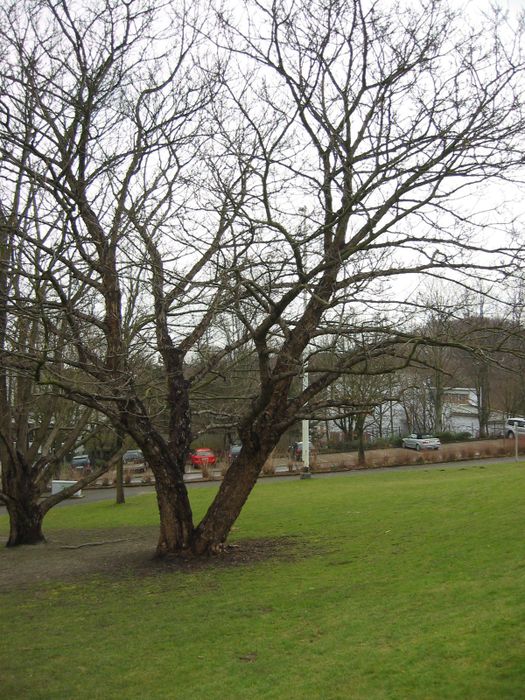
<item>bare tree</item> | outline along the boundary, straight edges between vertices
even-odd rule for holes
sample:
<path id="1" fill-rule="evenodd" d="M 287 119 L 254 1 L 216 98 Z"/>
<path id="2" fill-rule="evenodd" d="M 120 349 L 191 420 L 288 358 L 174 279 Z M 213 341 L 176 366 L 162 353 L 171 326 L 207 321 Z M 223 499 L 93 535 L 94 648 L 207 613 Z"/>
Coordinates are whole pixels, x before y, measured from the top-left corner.
<path id="1" fill-rule="evenodd" d="M 45 495 L 52 477 L 59 471 L 65 459 L 89 434 L 88 422 L 93 423 L 92 411 L 71 403 L 58 393 L 42 387 L 37 380 L 37 367 L 33 360 L 43 352 L 52 357 L 55 367 L 64 367 L 64 335 L 46 336 L 39 315 L 38 299 L 44 299 L 48 291 L 39 274 L 39 250 L 19 244 L 26 215 L 37 205 L 33 191 L 30 187 L 24 200 L 20 172 L 8 211 L 5 206 L 9 202 L 0 203 L 0 452 L 1 477 L 0 500 L 8 509 L 10 528 L 7 547 L 44 541 L 42 526 L 46 513 L 55 505 L 98 478 L 111 465 L 106 462 L 61 492 Z"/>
<path id="2" fill-rule="evenodd" d="M 19 213 L 25 223 L 16 230 L 17 246 L 37 250 L 38 265 L 30 271 L 21 264 L 20 271 L 36 286 L 46 285 L 46 297 L 32 293 L 32 302 L 47 337 L 62 340 L 61 363 L 57 363 L 45 344 L 26 359 L 41 385 L 108 417 L 117 433 L 132 436 L 154 472 L 161 520 L 158 554 L 189 549 L 193 534 L 192 512 L 182 475 L 191 439 L 189 384 L 184 365 L 186 354 L 198 344 L 214 315 L 227 304 L 216 259 L 220 250 L 232 245 L 231 222 L 245 197 L 244 175 L 234 154 L 224 156 L 224 146 L 209 127 L 210 113 L 221 119 L 217 94 L 223 77 L 220 57 L 202 47 L 202 30 L 207 18 L 197 3 L 190 8 L 171 1 L 161 5 L 140 0 L 123 3 L 101 0 L 84 7 L 62 0 L 42 3 L 11 3 L 4 8 L 0 40 L 5 50 L 1 70 L 2 113 L 1 122 L 2 166 L 6 195 L 14 197 L 15 182 L 22 195 L 34 191 L 39 207 Z M 152 386 L 142 384 L 148 354 L 163 365 L 166 434 L 157 427 Z"/>
<path id="3" fill-rule="evenodd" d="M 262 154 L 257 164 L 259 206 L 244 213 L 251 223 L 250 235 L 257 237 L 234 279 L 239 289 L 238 317 L 250 333 L 259 364 L 259 390 L 239 424 L 244 449 L 229 470 L 207 515 L 198 527 L 199 547 L 222 542 L 245 502 L 262 465 L 283 432 L 297 417 L 314 412 L 316 395 L 332 382 L 336 373 L 323 372 L 298 396 L 290 390 L 305 361 L 311 366 L 321 338 L 347 336 L 352 348 L 336 372 L 366 371 L 371 358 L 390 356 L 405 362 L 420 344 L 433 342 L 414 323 L 413 307 L 398 280 L 416 274 L 450 279 L 461 288 L 473 286 L 479 277 L 502 278 L 513 273 L 522 255 L 522 241 L 504 236 L 496 246 L 483 235 L 488 213 L 469 212 L 462 195 L 494 178 L 509 179 L 521 163 L 523 126 L 523 59 L 519 27 L 514 33 L 499 14 L 479 28 L 467 28 L 458 14 L 441 2 L 428 1 L 391 10 L 386 3 L 353 2 L 301 3 L 297 2 L 245 3 L 248 12 L 237 22 L 222 15 L 224 31 L 230 36 L 229 50 L 239 57 L 240 69 L 248 62 L 258 67 L 258 75 L 242 93 L 232 91 L 232 99 L 253 128 Z M 372 338 L 366 348 L 356 340 L 362 336 Z"/>
<path id="4" fill-rule="evenodd" d="M 358 1 L 246 3 L 235 24 L 224 11 L 217 13 L 218 28 L 211 32 L 196 6 L 177 12 L 175 4 L 162 5 L 163 33 L 153 10 L 140 1 L 123 4 L 102 1 L 83 11 L 62 1 L 12 6 L 5 16 L 2 133 L 3 168 L 9 182 L 22 165 L 27 182 L 42 193 L 38 228 L 26 240 L 45 256 L 40 271 L 53 290 L 55 308 L 67 317 L 68 343 L 76 349 L 66 360 L 90 381 L 72 383 L 46 356 L 46 381 L 71 398 L 106 414 L 116 428 L 132 435 L 154 470 L 161 521 L 158 552 L 210 553 L 222 547 L 267 458 L 284 431 L 298 419 L 331 407 L 325 391 L 340 374 L 374 374 L 374 362 L 406 367 L 421 345 L 444 342 L 421 333 L 410 297 L 399 280 L 413 281 L 415 275 L 440 276 L 468 289 L 481 275 L 497 280 L 514 273 L 523 253 L 519 237 L 493 245 L 483 233 L 489 214 L 470 211 L 462 195 L 495 179 L 508 179 L 521 164 L 524 126 L 521 37 L 498 16 L 471 30 L 442 1 L 428 0 L 407 8 Z M 194 524 L 182 473 L 191 438 L 190 389 L 213 371 L 218 381 L 221 362 L 241 347 L 256 358 L 257 377 L 237 424 L 243 446 L 201 523 Z M 146 348 L 161 359 L 166 377 L 168 440 L 155 429 L 134 365 L 135 350 Z M 348 350 L 337 367 L 315 366 L 318 358 L 345 337 Z M 52 304 L 42 307 L 47 333 L 57 333 Z M 305 363 L 315 376 L 306 389 L 295 389 Z M 235 341 L 225 338 L 223 319 L 234 316 Z M 217 349 L 198 367 L 192 363 L 203 347 Z"/>

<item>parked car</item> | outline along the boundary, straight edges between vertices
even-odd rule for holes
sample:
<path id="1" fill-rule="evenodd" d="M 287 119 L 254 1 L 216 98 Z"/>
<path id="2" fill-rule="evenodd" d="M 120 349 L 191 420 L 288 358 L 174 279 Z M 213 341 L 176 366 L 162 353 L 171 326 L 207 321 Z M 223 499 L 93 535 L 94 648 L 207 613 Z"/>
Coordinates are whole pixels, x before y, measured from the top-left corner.
<path id="1" fill-rule="evenodd" d="M 137 449 L 133 449 L 125 452 L 123 456 L 123 463 L 131 463 L 135 462 L 136 463 L 143 462 L 144 460 L 143 454 L 141 450 Z"/>
<path id="2" fill-rule="evenodd" d="M 433 437 L 431 435 L 421 434 L 414 434 L 414 433 L 402 439 L 402 446 L 406 448 L 414 449 L 418 451 L 425 449 L 439 449 L 441 445 L 439 438 Z"/>
<path id="3" fill-rule="evenodd" d="M 520 417 L 512 417 L 507 419 L 505 426 L 505 436 L 508 438 L 514 438 L 518 435 L 525 435 L 525 419 Z"/>
<path id="4" fill-rule="evenodd" d="M 230 462 L 234 460 L 238 455 L 242 449 L 242 445 L 238 444 L 235 444 L 230 446 L 229 453 L 229 460 Z"/>
<path id="5" fill-rule="evenodd" d="M 216 456 L 212 450 L 208 448 L 197 448 L 190 454 L 190 458 L 191 464 L 194 468 L 200 468 L 204 465 L 214 465 L 217 460 Z"/>
<path id="6" fill-rule="evenodd" d="M 91 470 L 91 463 L 89 455 L 85 454 L 86 455 L 76 455 L 72 458 L 70 463 L 70 467 L 77 470 L 81 470 L 87 473 Z"/>

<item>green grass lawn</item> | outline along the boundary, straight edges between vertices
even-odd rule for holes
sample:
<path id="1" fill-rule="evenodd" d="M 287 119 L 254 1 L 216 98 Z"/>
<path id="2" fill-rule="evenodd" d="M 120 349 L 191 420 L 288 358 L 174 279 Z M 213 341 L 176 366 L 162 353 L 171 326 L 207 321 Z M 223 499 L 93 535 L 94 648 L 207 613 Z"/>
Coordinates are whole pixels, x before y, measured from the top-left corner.
<path id="1" fill-rule="evenodd" d="M 101 576 L 0 594 L 0 697 L 35 700 L 232 699 L 261 698 L 312 699 L 519 699 L 525 697 L 525 465 L 501 464 L 484 467 L 360 474 L 356 476 L 257 485 L 231 538 L 293 537 L 290 561 L 279 558 L 235 567 L 107 578 Z M 154 496 L 131 497 L 124 507 L 109 502 L 56 509 L 46 519 L 45 530 L 153 525 L 157 522 Z M 216 490 L 212 486 L 190 492 L 195 512 L 202 512 Z M 0 551 L 0 566 L 6 566 L 6 551 Z M 6 519 L 0 519 L 0 532 L 6 532 Z"/>

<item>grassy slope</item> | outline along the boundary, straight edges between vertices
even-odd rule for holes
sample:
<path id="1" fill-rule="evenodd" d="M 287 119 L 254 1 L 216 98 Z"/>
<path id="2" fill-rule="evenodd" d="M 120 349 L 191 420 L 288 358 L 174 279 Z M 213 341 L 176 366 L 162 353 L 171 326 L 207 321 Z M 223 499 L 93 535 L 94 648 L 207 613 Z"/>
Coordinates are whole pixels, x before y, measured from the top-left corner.
<path id="1" fill-rule="evenodd" d="M 468 469 L 363 474 L 355 478 L 339 478 L 258 485 L 239 521 L 233 537 L 296 536 L 300 555 L 292 561 L 269 561 L 241 567 L 116 580 L 98 579 L 1 595 L 0 698 L 135 699 L 337 698 L 376 699 L 435 698 L 482 699 L 522 698 L 525 685 L 525 547 L 523 542 L 525 467 L 512 464 Z M 46 528 L 93 527 L 157 522 L 153 496 L 141 496 L 120 507 L 105 503 L 58 509 L 47 517 Z M 212 487 L 191 492 L 195 509 L 202 512 L 214 491 Z"/>

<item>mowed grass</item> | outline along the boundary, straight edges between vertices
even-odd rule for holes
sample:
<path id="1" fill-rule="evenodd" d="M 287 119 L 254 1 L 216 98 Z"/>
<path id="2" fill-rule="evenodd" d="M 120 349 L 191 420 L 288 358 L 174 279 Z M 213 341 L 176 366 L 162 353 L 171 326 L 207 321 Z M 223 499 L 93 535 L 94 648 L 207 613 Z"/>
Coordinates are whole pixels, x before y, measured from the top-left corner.
<path id="1" fill-rule="evenodd" d="M 500 464 L 480 467 L 360 474 L 356 476 L 258 484 L 239 521 L 231 539 L 291 537 L 294 543 L 289 561 L 278 558 L 235 567 L 115 578 L 97 577 L 0 594 L 0 698 L 26 699 L 222 699 L 269 698 L 306 699 L 504 699 L 525 697 L 525 465 Z M 158 520 L 153 495 L 130 498 L 124 507 L 109 502 L 56 509 L 46 519 L 46 529 L 123 527 L 155 524 Z M 212 487 L 191 491 L 195 512 L 202 513 L 216 490 Z M 0 567 L 6 564 L 5 552 L 0 552 Z"/>

